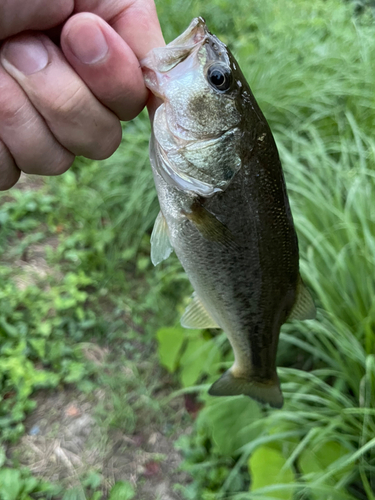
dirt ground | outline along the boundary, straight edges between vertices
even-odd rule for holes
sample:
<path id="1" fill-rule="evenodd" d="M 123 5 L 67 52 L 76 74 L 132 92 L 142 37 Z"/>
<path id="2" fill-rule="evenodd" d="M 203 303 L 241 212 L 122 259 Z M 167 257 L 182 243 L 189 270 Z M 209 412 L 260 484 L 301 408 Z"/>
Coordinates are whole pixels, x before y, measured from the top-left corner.
<path id="1" fill-rule="evenodd" d="M 94 471 L 101 476 L 101 487 L 105 498 L 115 481 L 128 481 L 135 487 L 137 500 L 182 500 L 179 494 L 173 485 L 189 483 L 189 477 L 178 469 L 182 459 L 174 447 L 174 442 L 179 435 L 190 431 L 185 419 L 184 428 L 179 428 L 184 416 L 188 415 L 183 398 L 172 400 L 170 415 L 171 421 L 144 427 L 141 431 L 127 434 L 117 429 L 100 428 L 96 416 L 96 408 L 106 396 L 104 388 L 97 388 L 93 394 L 87 395 L 69 387 L 53 391 L 40 391 L 35 397 L 37 404 L 36 410 L 29 415 L 24 423 L 26 431 L 20 442 L 7 450 L 8 456 L 14 458 L 27 467 L 36 475 L 50 481 L 62 484 L 67 488 L 72 487 L 81 488 L 81 480 L 85 473 Z M 17 286 L 21 289 L 56 271 L 49 267 L 46 258 L 46 246 L 56 248 L 58 241 L 52 238 L 29 246 L 26 255 L 12 261 L 12 265 L 18 268 Z M 18 186 L 22 189 L 38 189 L 41 185 L 39 178 L 23 176 Z M 90 354 L 104 358 L 108 353 L 102 347 L 93 345 Z M 164 430 L 169 428 L 180 429 L 170 434 Z"/>
<path id="2" fill-rule="evenodd" d="M 103 435 L 102 429 L 98 428 L 94 415 L 93 398 L 78 393 L 71 389 L 54 393 L 42 392 L 37 395 L 38 407 L 26 420 L 26 433 L 18 444 L 9 450 L 11 455 L 25 465 L 35 474 L 51 481 L 63 483 L 67 487 L 79 487 L 80 483 L 79 479 L 86 471 L 95 471 L 103 477 L 103 491 L 106 495 L 116 481 L 129 481 L 137 491 L 136 498 L 140 500 L 179 500 L 183 498 L 175 491 L 174 484 L 185 484 L 190 481 L 186 474 L 178 470 L 182 456 L 175 450 L 173 442 L 177 436 L 169 437 L 154 425 L 134 435 L 128 435 L 117 430 Z M 100 388 L 94 393 L 94 400 L 99 401 L 104 396 Z M 177 413 L 185 409 L 176 407 Z"/>

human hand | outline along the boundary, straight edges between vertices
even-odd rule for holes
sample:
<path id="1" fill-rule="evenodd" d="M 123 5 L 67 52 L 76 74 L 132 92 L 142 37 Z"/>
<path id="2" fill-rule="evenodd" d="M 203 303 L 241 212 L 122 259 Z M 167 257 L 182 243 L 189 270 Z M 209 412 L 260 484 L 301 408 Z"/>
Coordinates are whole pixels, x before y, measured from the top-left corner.
<path id="1" fill-rule="evenodd" d="M 129 120 L 137 116 L 147 102 L 149 94 L 144 84 L 138 60 L 154 47 L 164 44 L 153 0 L 16 0 L 0 3 L 0 70 L 0 190 L 8 189 L 17 182 L 21 171 L 32 174 L 55 175 L 65 172 L 71 165 L 77 154 L 93 159 L 103 159 L 111 155 L 117 148 L 121 140 L 121 129 L 120 120 Z M 52 42 L 50 28 L 61 27 L 60 48 Z"/>

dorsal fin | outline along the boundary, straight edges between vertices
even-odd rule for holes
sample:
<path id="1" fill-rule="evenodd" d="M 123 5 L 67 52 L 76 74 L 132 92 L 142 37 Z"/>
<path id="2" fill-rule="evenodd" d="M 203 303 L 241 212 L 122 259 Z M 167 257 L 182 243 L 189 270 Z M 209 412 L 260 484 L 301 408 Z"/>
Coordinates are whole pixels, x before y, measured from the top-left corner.
<path id="1" fill-rule="evenodd" d="M 151 236 L 151 260 L 154 266 L 158 265 L 161 262 L 169 257 L 173 250 L 173 248 L 170 242 L 168 231 L 168 227 L 164 217 L 161 211 L 160 211 L 156 219 Z"/>
<path id="2" fill-rule="evenodd" d="M 217 324 L 211 317 L 200 300 L 196 293 L 194 291 L 192 298 L 192 300 L 187 307 L 181 319 L 181 325 L 185 328 L 199 329 L 210 328 L 220 328 Z"/>
<path id="3" fill-rule="evenodd" d="M 304 284 L 302 279 L 300 275 L 299 275 L 297 287 L 297 291 L 296 300 L 294 305 L 288 317 L 288 321 L 296 319 L 299 320 L 315 319 L 316 315 L 316 309 L 312 298 L 310 293 Z"/>

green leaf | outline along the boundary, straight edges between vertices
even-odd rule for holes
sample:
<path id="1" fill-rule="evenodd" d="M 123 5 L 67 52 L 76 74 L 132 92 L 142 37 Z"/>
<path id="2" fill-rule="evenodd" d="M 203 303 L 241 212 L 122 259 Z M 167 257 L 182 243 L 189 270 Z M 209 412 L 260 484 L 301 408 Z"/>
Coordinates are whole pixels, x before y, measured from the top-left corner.
<path id="1" fill-rule="evenodd" d="M 207 356 L 207 342 L 200 336 L 189 339 L 187 346 L 180 360 L 181 370 L 181 381 L 183 386 L 187 387 L 195 384 L 204 372 Z M 197 335 L 201 332 L 198 330 L 193 330 Z"/>
<path id="2" fill-rule="evenodd" d="M 209 398 L 207 405 L 200 413 L 198 418 L 200 423 L 206 423 L 208 430 L 211 434 L 212 438 L 219 450 L 222 454 L 228 456 L 232 454 L 241 447 L 257 437 L 263 424 L 261 417 L 261 411 L 258 404 L 249 398 L 242 396 L 237 397 L 219 398 Z M 254 422 L 258 423 L 254 426 Z"/>
<path id="3" fill-rule="evenodd" d="M 102 476 L 96 472 L 94 471 L 90 471 L 87 476 L 82 482 L 83 485 L 87 488 L 95 489 L 99 487 L 102 481 Z"/>
<path id="4" fill-rule="evenodd" d="M 168 327 L 164 328 L 160 328 L 157 332 L 158 350 L 160 362 L 169 372 L 173 373 L 177 367 L 180 351 L 185 338 L 185 330 L 181 327 Z"/>
<path id="5" fill-rule="evenodd" d="M 92 496 L 90 500 L 101 500 L 103 496 L 104 495 L 100 492 L 99 491 L 95 492 Z"/>
<path id="6" fill-rule="evenodd" d="M 346 455 L 348 451 L 343 445 L 336 441 L 330 440 L 319 444 L 315 446 L 307 446 L 300 455 L 298 463 L 301 470 L 304 474 L 316 474 L 321 475 L 321 473 L 326 471 L 333 463 Z M 336 484 L 348 471 L 348 467 L 342 468 L 338 466 L 338 470 L 328 479 L 329 484 Z"/>
<path id="7" fill-rule="evenodd" d="M 41 359 L 45 357 L 45 352 L 46 340 L 43 338 L 31 338 L 30 340 L 29 338 L 29 343 L 33 349 Z"/>
<path id="8" fill-rule="evenodd" d="M 35 477 L 31 477 L 33 476 L 23 479 L 23 493 L 33 493 L 37 491 L 39 484 L 40 486 L 40 481 Z"/>
<path id="9" fill-rule="evenodd" d="M 21 479 L 21 475 L 19 470 L 5 468 L 0 470 L 0 500 L 18 500 L 18 494 L 20 493 L 22 485 Z"/>
<path id="10" fill-rule="evenodd" d="M 134 498 L 135 497 L 135 493 L 134 489 L 130 483 L 126 481 L 118 481 L 112 488 L 110 492 L 108 500 L 130 500 Z"/>
<path id="11" fill-rule="evenodd" d="M 265 488 L 279 485 L 279 488 L 271 488 L 267 489 L 267 498 L 273 498 L 283 500 L 293 500 L 293 487 L 286 486 L 295 483 L 294 473 L 291 467 L 285 467 L 286 460 L 281 452 L 267 446 L 259 446 L 249 459 L 248 464 L 251 477 L 251 482 L 250 491 L 252 492 Z"/>
<path id="12" fill-rule="evenodd" d="M 63 500 L 85 500 L 85 497 L 81 489 L 79 488 L 73 488 L 66 491 L 62 499 Z"/>
<path id="13" fill-rule="evenodd" d="M 82 364 L 84 363 L 78 362 L 73 361 L 68 364 L 67 363 L 68 372 L 66 376 L 64 377 L 64 381 L 67 383 L 75 383 L 81 380 L 84 376 L 86 372 L 86 367 Z"/>

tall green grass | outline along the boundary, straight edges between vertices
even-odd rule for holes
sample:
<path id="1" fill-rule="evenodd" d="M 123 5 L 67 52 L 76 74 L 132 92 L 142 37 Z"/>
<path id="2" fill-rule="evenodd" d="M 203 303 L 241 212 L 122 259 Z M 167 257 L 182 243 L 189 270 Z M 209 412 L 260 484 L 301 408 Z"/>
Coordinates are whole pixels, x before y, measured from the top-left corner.
<path id="1" fill-rule="evenodd" d="M 374 499 L 375 479 L 375 228 L 374 107 L 375 27 L 370 12 L 361 17 L 353 16 L 353 5 L 336 0 L 307 2 L 300 0 L 241 0 L 235 3 L 229 0 L 200 1 L 162 0 L 156 3 L 167 42 L 182 32 L 195 15 L 206 17 L 209 28 L 229 45 L 236 56 L 275 135 L 283 163 L 301 250 L 301 271 L 317 302 L 319 312 L 317 321 L 285 325 L 280 340 L 280 375 L 286 402 L 283 411 L 257 413 L 258 419 L 238 422 L 233 408 L 237 400 L 225 400 L 221 409 L 224 433 L 239 425 L 236 441 L 242 445 L 237 451 L 231 446 L 220 447 L 215 440 L 220 428 L 220 421 L 212 419 L 214 403 L 210 400 L 201 412 L 190 440 L 185 441 L 186 465 L 194 479 L 193 484 L 183 489 L 186 498 L 275 499 Z M 158 209 L 147 155 L 147 144 L 150 131 L 147 117 L 144 113 L 138 120 L 124 126 L 124 142 L 116 155 L 105 162 L 92 164 L 86 169 L 78 163 L 71 180 L 52 184 L 61 192 L 75 182 L 85 230 L 73 247 L 96 249 L 90 265 L 102 270 L 109 280 L 129 276 L 118 271 L 139 252 L 148 251 L 148 239 L 143 237 L 151 228 Z M 263 447 L 277 450 L 283 457 L 285 470 L 292 470 L 293 482 L 286 484 L 273 484 L 251 491 L 252 458 Z M 179 271 L 174 262 L 164 265 L 162 273 L 170 281 Z M 69 202 L 65 195 L 64 210 L 77 212 L 77 198 Z M 174 301 L 178 305 L 184 286 L 175 291 Z M 199 441 L 199 453 L 191 451 Z"/>
<path id="2" fill-rule="evenodd" d="M 185 497 L 251 499 L 375 499 L 375 146 L 373 134 L 375 122 L 374 68 L 375 64 L 375 26 L 369 10 L 362 18 L 353 16 L 353 5 L 337 1 L 325 2 L 318 0 L 313 2 L 271 0 L 234 3 L 224 0 L 203 4 L 199 2 L 183 3 L 162 1 L 159 5 L 168 40 L 184 29 L 185 17 L 203 15 L 212 31 L 228 43 L 235 54 L 275 134 L 284 168 L 301 250 L 301 273 L 312 291 L 318 306 L 317 321 L 284 325 L 280 343 L 280 375 L 286 402 L 283 411 L 268 411 L 260 423 L 249 416 L 248 424 L 241 423 L 242 429 L 237 429 L 236 400 L 226 400 L 227 410 L 221 413 L 228 437 L 252 431 L 252 438 L 236 452 L 232 449 L 225 450 L 217 438 L 217 421 L 213 420 L 211 408 L 215 403 L 210 400 L 198 418 L 195 435 L 189 446 L 185 442 L 186 466 L 196 479 L 196 484 L 185 489 Z M 252 456 L 263 447 L 278 450 L 285 460 L 283 470 L 291 470 L 293 480 L 287 484 L 271 483 L 255 490 L 245 482 L 238 479 L 248 466 L 252 473 Z M 193 453 L 194 446 L 202 446 L 204 434 L 211 438 L 211 448 L 203 447 L 200 453 Z M 218 470 L 216 484 L 208 472 L 210 464 Z M 221 480 L 223 463 L 229 468 L 226 480 Z M 228 465 L 230 457 L 235 459 L 235 465 Z M 180 7 L 184 15 L 177 16 Z"/>
<path id="3" fill-rule="evenodd" d="M 354 5 L 336 0 L 261 0 L 211 0 L 158 0 L 157 5 L 166 40 L 170 41 L 184 30 L 194 16 L 201 15 L 206 18 L 209 28 L 228 44 L 237 57 L 255 95 L 275 134 L 284 168 L 301 250 L 301 271 L 316 300 L 319 315 L 316 321 L 292 323 L 282 329 L 279 352 L 279 372 L 285 397 L 285 408 L 280 411 L 263 410 L 241 398 L 217 399 L 205 397 L 206 406 L 199 414 L 191 436 L 184 438 L 181 447 L 185 454 L 185 466 L 193 477 L 193 484 L 180 488 L 187 499 L 217 500 L 222 499 L 375 500 L 375 170 L 374 165 L 375 85 L 375 26 L 370 10 L 360 17 L 353 16 Z M 143 312 L 152 310 L 161 327 L 172 324 L 186 290 L 186 280 L 175 260 L 163 264 L 160 269 L 152 269 L 148 260 L 149 236 L 158 208 L 148 157 L 149 122 L 144 112 L 136 121 L 125 125 L 122 145 L 113 157 L 103 162 L 77 161 L 74 168 L 60 179 L 49 179 L 48 184 L 54 200 L 48 215 L 50 227 L 65 220 L 69 231 L 52 258 L 63 265 L 73 262 L 100 283 L 97 288 L 108 286 L 116 296 L 119 310 L 135 311 L 140 322 Z M 257 483 L 254 460 L 262 455 L 272 457 L 271 449 L 283 459 L 284 481 L 253 488 Z M 146 292 L 133 294 L 134 278 L 140 268 Z M 134 306 L 139 297 L 144 297 L 146 304 Z M 265 459 L 262 469 L 267 471 L 268 463 Z"/>

